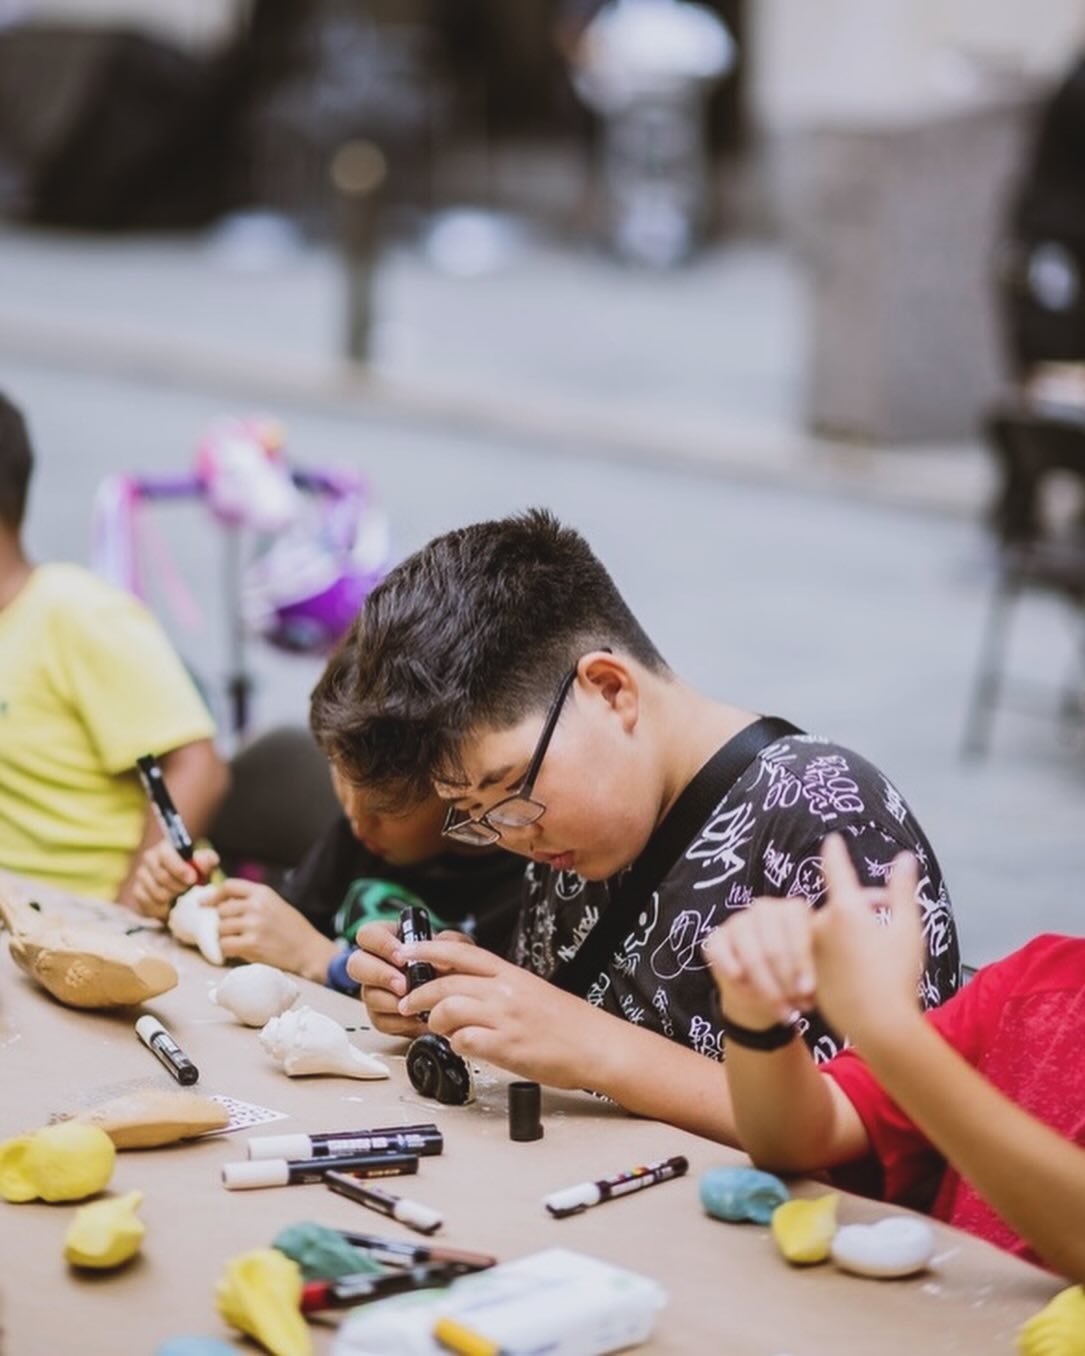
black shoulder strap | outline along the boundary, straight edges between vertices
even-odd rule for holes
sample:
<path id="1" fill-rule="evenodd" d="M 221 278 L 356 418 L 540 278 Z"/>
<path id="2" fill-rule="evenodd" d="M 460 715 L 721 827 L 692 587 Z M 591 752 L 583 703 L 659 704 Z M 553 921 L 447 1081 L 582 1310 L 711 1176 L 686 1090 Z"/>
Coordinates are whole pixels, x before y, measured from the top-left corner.
<path id="1" fill-rule="evenodd" d="M 799 728 L 780 717 L 762 717 L 750 724 L 722 746 L 691 780 L 612 894 L 609 905 L 573 957 L 551 976 L 551 982 L 566 991 L 582 995 L 602 970 L 628 930 L 630 905 L 648 898 L 733 785 L 765 747 L 787 735 L 801 733 Z"/>

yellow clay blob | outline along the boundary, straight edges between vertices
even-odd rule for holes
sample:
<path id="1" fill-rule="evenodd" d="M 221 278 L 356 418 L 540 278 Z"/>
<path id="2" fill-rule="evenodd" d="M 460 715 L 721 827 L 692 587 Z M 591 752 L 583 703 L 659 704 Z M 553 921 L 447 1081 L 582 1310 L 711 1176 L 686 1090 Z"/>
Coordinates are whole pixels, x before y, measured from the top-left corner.
<path id="1" fill-rule="evenodd" d="M 145 1226 L 135 1213 L 143 1198 L 143 1193 L 137 1190 L 116 1198 L 99 1201 L 81 1207 L 76 1213 L 65 1238 L 64 1256 L 70 1263 L 79 1266 L 101 1269 L 116 1267 L 127 1261 L 139 1251 L 145 1232 Z"/>
<path id="2" fill-rule="evenodd" d="M 71 1122 L 64 1122 L 41 1129 L 33 1134 L 0 1143 L 0 1195 L 10 1202 L 25 1202 L 39 1198 L 51 1202 L 83 1199 L 100 1191 L 109 1183 L 115 1165 L 116 1151 L 108 1135 L 98 1127 Z"/>
<path id="3" fill-rule="evenodd" d="M 792 1199 L 778 1206 L 772 1215 L 771 1230 L 775 1241 L 784 1258 L 793 1264 L 810 1264 L 825 1261 L 829 1255 L 831 1242 L 836 1230 L 836 1211 L 839 1197 L 836 1192 L 814 1199 Z"/>
<path id="4" fill-rule="evenodd" d="M 302 1273 L 295 1262 L 276 1250 L 268 1248 L 250 1251 L 230 1260 L 216 1290 L 217 1309 L 225 1319 L 243 1332 L 254 1337 L 274 1356 L 311 1356 L 312 1344 L 309 1330 L 299 1310 L 302 1287 Z"/>
<path id="5" fill-rule="evenodd" d="M 1085 1288 L 1072 1287 L 1062 1291 L 1020 1329 L 1017 1340 L 1017 1349 L 1024 1356 L 1085 1356 Z"/>

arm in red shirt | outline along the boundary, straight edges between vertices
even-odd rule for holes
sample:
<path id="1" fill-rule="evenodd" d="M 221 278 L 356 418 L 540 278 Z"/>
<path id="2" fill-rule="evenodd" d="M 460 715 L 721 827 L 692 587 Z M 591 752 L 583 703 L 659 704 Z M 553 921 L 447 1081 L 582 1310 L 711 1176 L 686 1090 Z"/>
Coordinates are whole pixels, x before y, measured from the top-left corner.
<path id="1" fill-rule="evenodd" d="M 768 1026 L 788 1008 L 817 1006 L 834 1028 L 848 1032 L 874 1077 L 924 1139 L 965 1176 L 994 1209 L 1050 1265 L 1075 1280 L 1085 1282 L 1085 1236 L 1079 1226 L 1085 1210 L 1085 1152 L 1012 1103 L 969 1064 L 981 1054 L 983 1005 L 1000 1002 L 998 965 L 955 1000 L 961 1053 L 954 1049 L 917 1007 L 915 994 L 922 961 L 920 925 L 914 901 L 915 863 L 900 862 L 888 887 L 892 915 L 886 927 L 877 922 L 870 904 L 885 902 L 860 888 L 842 842 L 830 837 L 823 850 L 830 900 L 817 916 L 802 908 L 781 913 L 779 900 L 755 914 L 758 904 L 719 931 L 706 949 L 721 985 L 724 1013 L 745 1026 Z M 823 1078 L 797 1042 L 771 1055 L 729 1045 L 726 1067 L 740 1139 L 756 1161 L 788 1171 L 808 1171 L 863 1158 L 873 1146 L 866 1125 L 837 1078 Z M 941 1020 L 955 1023 L 952 1009 Z"/>

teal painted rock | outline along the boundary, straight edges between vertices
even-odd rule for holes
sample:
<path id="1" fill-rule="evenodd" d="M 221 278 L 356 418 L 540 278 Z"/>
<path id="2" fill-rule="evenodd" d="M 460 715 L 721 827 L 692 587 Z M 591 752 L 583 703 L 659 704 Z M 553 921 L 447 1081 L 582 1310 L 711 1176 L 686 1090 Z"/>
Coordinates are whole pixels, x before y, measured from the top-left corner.
<path id="1" fill-rule="evenodd" d="M 204 1336 L 180 1336 L 166 1340 L 157 1347 L 153 1356 L 238 1356 L 238 1349 L 216 1338 Z"/>
<path id="2" fill-rule="evenodd" d="M 705 1212 L 716 1218 L 729 1222 L 751 1222 L 768 1226 L 776 1208 L 789 1199 L 789 1190 L 780 1179 L 771 1174 L 750 1167 L 723 1167 L 710 1170 L 701 1177 L 699 1188 L 700 1199 Z"/>
<path id="3" fill-rule="evenodd" d="M 383 1273 L 384 1268 L 369 1257 L 367 1253 L 348 1244 L 337 1231 L 315 1223 L 303 1222 L 282 1230 L 273 1241 L 272 1246 L 297 1263 L 301 1269 L 304 1280 L 335 1279 L 346 1275 Z"/>

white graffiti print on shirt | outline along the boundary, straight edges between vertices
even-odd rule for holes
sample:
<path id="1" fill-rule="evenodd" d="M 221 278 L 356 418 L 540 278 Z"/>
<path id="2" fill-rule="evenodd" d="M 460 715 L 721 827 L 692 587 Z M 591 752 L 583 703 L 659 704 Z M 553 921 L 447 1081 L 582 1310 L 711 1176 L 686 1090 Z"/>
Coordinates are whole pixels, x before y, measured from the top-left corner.
<path id="1" fill-rule="evenodd" d="M 693 888 L 697 890 L 710 888 L 721 883 L 745 868 L 747 859 L 739 853 L 752 841 L 756 819 L 751 803 L 745 802 L 731 810 L 723 811 L 719 805 L 715 813 L 685 854 L 686 860 L 702 863 L 702 869 L 716 872 L 709 878 L 696 881 Z"/>
<path id="2" fill-rule="evenodd" d="M 642 1025 L 645 1020 L 645 1011 L 643 1007 L 638 1005 L 633 994 L 627 992 L 621 995 L 620 1002 L 621 1011 L 624 1018 L 635 1025 Z"/>
<path id="3" fill-rule="evenodd" d="M 611 986 L 611 977 L 608 973 L 602 972 L 589 988 L 585 996 L 586 1001 L 593 1006 L 602 1007 L 607 993 Z"/>
<path id="4" fill-rule="evenodd" d="M 638 915 L 636 928 L 629 933 L 614 956 L 612 965 L 620 973 L 632 978 L 637 968 L 643 949 L 658 921 L 660 904 L 658 891 L 654 891 L 650 902 Z"/>
<path id="5" fill-rule="evenodd" d="M 596 924 L 600 916 L 599 907 L 591 903 L 586 903 L 582 913 L 572 932 L 569 941 L 558 948 L 558 957 L 562 962 L 567 962 L 573 959 Z"/>
<path id="6" fill-rule="evenodd" d="M 574 871 L 563 870 L 556 873 L 554 880 L 554 892 L 557 898 L 563 902 L 567 902 L 576 898 L 584 891 L 587 882 L 584 878 Z"/>
<path id="7" fill-rule="evenodd" d="M 797 866 L 788 891 L 789 896 L 804 898 L 810 906 L 818 904 L 827 890 L 823 870 L 823 862 L 820 856 L 814 855 L 803 859 Z"/>
<path id="8" fill-rule="evenodd" d="M 718 1061 L 722 1059 L 722 1033 L 714 1028 L 709 1022 L 699 1015 L 693 1015 L 690 1021 L 688 1033 L 688 1043 L 698 1053 Z"/>
<path id="9" fill-rule="evenodd" d="M 918 882 L 915 897 L 921 911 L 922 934 L 928 956 L 932 959 L 945 955 L 952 945 L 952 931 L 948 896 L 944 884 L 940 886 L 937 895 L 932 895 L 933 883 L 926 868 L 926 854 L 917 849 L 913 850 L 922 872 Z M 895 858 L 888 862 L 878 862 L 866 857 L 863 862 L 869 879 L 887 882 L 891 879 L 895 866 Z"/>
<path id="10" fill-rule="evenodd" d="M 787 878 L 794 866 L 794 861 L 790 854 L 783 850 L 776 848 L 774 842 L 770 840 L 763 853 L 762 862 L 763 871 L 766 879 L 774 890 L 781 890 Z"/>
<path id="11" fill-rule="evenodd" d="M 652 1005 L 658 1016 L 662 1033 L 673 1040 L 674 1034 L 674 1024 L 670 1014 L 669 1003 L 669 996 L 664 986 L 658 986 L 652 998 Z"/>
<path id="12" fill-rule="evenodd" d="M 883 774 L 881 779 L 885 796 L 883 802 L 887 811 L 899 825 L 903 825 L 907 817 L 907 807 L 899 791 Z"/>
<path id="13" fill-rule="evenodd" d="M 651 953 L 650 963 L 653 974 L 660 980 L 673 980 L 680 974 L 708 969 L 708 963 L 702 955 L 701 945 L 715 926 L 716 905 L 713 905 L 704 917 L 697 911 L 689 909 L 683 910 L 672 920 L 667 936 Z"/>
<path id="14" fill-rule="evenodd" d="M 860 795 L 858 785 L 849 774 L 848 762 L 839 755 L 825 755 L 811 760 L 802 773 L 802 790 L 812 813 L 824 822 L 828 822 L 843 814 L 858 814 L 863 812 L 865 807 Z"/>

